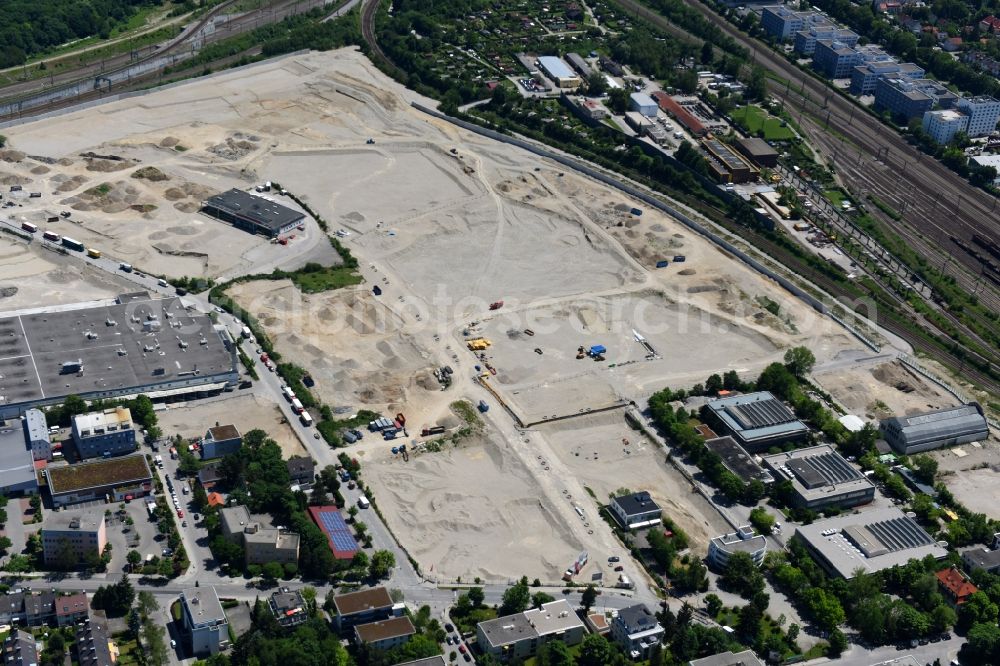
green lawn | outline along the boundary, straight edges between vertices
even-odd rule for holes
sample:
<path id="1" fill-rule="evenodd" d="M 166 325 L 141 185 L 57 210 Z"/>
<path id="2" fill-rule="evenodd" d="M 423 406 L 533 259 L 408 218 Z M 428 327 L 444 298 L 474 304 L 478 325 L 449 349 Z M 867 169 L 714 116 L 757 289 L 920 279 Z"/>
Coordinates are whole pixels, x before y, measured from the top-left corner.
<path id="1" fill-rule="evenodd" d="M 292 281 L 305 293 L 316 293 L 359 284 L 363 278 L 352 269 L 342 266 L 324 268 L 320 270 L 305 270 L 296 272 L 291 275 Z"/>
<path id="2" fill-rule="evenodd" d="M 824 195 L 836 208 L 840 208 L 846 197 L 842 191 L 838 189 L 832 189 L 824 191 Z"/>
<path id="3" fill-rule="evenodd" d="M 781 119 L 770 115 L 763 109 L 757 106 L 749 105 L 735 110 L 731 114 L 733 120 L 739 124 L 748 132 L 756 135 L 758 131 L 763 130 L 764 139 L 771 141 L 791 140 L 795 135 L 790 128 L 782 125 Z"/>

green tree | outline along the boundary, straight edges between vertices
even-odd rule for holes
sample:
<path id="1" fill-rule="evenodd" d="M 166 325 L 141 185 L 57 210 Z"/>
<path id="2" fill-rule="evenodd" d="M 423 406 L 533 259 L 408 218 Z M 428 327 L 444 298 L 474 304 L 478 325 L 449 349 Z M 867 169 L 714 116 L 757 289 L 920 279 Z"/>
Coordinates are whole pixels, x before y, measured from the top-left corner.
<path id="1" fill-rule="evenodd" d="M 708 594 L 705 598 L 706 609 L 710 617 L 715 618 L 721 610 L 723 606 L 722 600 L 716 594 Z"/>
<path id="2" fill-rule="evenodd" d="M 137 598 L 136 607 L 143 619 L 147 618 L 154 612 L 159 609 L 159 605 L 154 596 L 149 590 L 143 590 L 138 593 Z"/>
<path id="3" fill-rule="evenodd" d="M 284 571 L 282 566 L 279 562 L 273 561 L 269 561 L 262 566 L 262 574 L 264 578 L 270 581 L 275 581 L 281 577 Z"/>
<path id="4" fill-rule="evenodd" d="M 555 598 L 546 592 L 540 591 L 531 596 L 531 606 L 534 608 L 540 608 L 544 604 L 548 603 L 555 600 Z"/>
<path id="5" fill-rule="evenodd" d="M 598 594 L 594 585 L 588 584 L 581 595 L 581 605 L 585 614 L 589 612 L 590 608 L 595 604 Z"/>
<path id="6" fill-rule="evenodd" d="M 578 651 L 577 662 L 577 666 L 608 666 L 614 663 L 616 654 L 615 648 L 602 636 L 598 634 L 588 634 L 583 640 Z"/>
<path id="7" fill-rule="evenodd" d="M 504 592 L 498 614 L 502 616 L 510 615 L 522 612 L 529 607 L 530 599 L 530 591 L 526 577 L 523 577 L 518 583 L 510 587 Z"/>
<path id="8" fill-rule="evenodd" d="M 700 58 L 700 62 L 705 65 L 711 65 L 714 61 L 714 52 L 713 47 L 710 41 L 705 41 L 702 46 Z"/>
<path id="9" fill-rule="evenodd" d="M 802 596 L 810 613 L 818 625 L 827 631 L 831 631 L 845 621 L 845 613 L 839 600 L 833 595 L 828 593 L 822 588 L 814 587 L 805 591 Z"/>
<path id="10" fill-rule="evenodd" d="M 929 485 L 933 485 L 938 469 L 938 462 L 933 458 L 924 454 L 915 456 L 912 460 L 914 467 L 914 472 L 918 479 L 922 482 Z"/>
<path id="11" fill-rule="evenodd" d="M 574 659 L 568 648 L 564 642 L 560 640 L 554 640 L 545 644 L 539 652 L 537 659 L 538 666 L 574 666 Z"/>
<path id="12" fill-rule="evenodd" d="M 610 90 L 607 105 L 612 111 L 618 114 L 624 113 L 628 110 L 629 104 L 629 94 L 622 88 L 615 88 Z"/>
<path id="13" fill-rule="evenodd" d="M 599 72 L 596 71 L 591 73 L 587 80 L 587 89 L 589 94 L 596 97 L 604 95 L 608 92 L 608 87 L 605 77 Z"/>
<path id="14" fill-rule="evenodd" d="M 760 534 L 769 535 L 772 533 L 776 521 L 774 516 L 770 514 L 762 507 L 758 507 L 751 510 L 749 518 L 751 524 Z"/>
<path id="15" fill-rule="evenodd" d="M 745 598 L 749 598 L 764 589 L 765 583 L 763 576 L 758 569 L 750 554 L 746 552 L 739 551 L 730 555 L 718 584 L 724 589 L 736 592 Z"/>
<path id="16" fill-rule="evenodd" d="M 369 569 L 369 574 L 372 579 L 377 580 L 388 578 L 396 563 L 393 553 L 387 550 L 378 550 L 372 556 Z"/>
<path id="17" fill-rule="evenodd" d="M 784 356 L 784 362 L 789 371 L 793 373 L 796 377 L 801 377 L 809 373 L 813 369 L 816 360 L 814 355 L 808 348 L 799 346 L 787 350 Z"/>
<path id="18" fill-rule="evenodd" d="M 830 632 L 828 639 L 829 647 L 828 655 L 831 657 L 837 657 L 847 649 L 848 645 L 847 639 L 844 633 L 839 629 L 835 629 Z"/>
<path id="19" fill-rule="evenodd" d="M 142 556 L 138 551 L 134 550 L 130 550 L 127 554 L 126 558 L 131 572 L 142 560 Z"/>
<path id="20" fill-rule="evenodd" d="M 166 644 L 164 639 L 166 628 L 151 619 L 143 624 L 142 633 L 142 639 L 145 647 L 144 654 L 146 662 L 150 666 L 162 666 L 168 662 L 168 654 Z"/>
<path id="21" fill-rule="evenodd" d="M 483 589 L 480 587 L 472 587 L 466 593 L 470 602 L 474 608 L 478 608 L 482 607 L 485 600 L 485 595 Z"/>

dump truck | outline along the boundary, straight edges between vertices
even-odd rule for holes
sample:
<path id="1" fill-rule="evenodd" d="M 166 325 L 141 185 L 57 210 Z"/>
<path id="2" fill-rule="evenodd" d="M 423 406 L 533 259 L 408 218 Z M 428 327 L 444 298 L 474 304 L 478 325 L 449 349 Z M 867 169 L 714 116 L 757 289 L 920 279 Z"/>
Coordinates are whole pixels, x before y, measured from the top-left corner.
<path id="1" fill-rule="evenodd" d="M 447 429 L 443 426 L 437 425 L 431 427 L 422 429 L 421 436 L 425 437 L 444 433 Z"/>
<path id="2" fill-rule="evenodd" d="M 476 338 L 471 340 L 467 344 L 469 350 L 474 351 L 481 351 L 486 349 L 492 344 L 489 340 L 485 338 Z"/>

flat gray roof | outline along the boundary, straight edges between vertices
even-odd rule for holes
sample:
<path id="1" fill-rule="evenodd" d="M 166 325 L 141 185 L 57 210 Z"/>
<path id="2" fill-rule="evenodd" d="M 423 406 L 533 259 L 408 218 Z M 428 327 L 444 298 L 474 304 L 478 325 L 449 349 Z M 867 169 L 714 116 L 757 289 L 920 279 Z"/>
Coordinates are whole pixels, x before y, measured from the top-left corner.
<path id="1" fill-rule="evenodd" d="M 566 599 L 560 599 L 544 604 L 539 609 L 530 609 L 524 612 L 525 617 L 534 627 L 539 636 L 543 636 L 554 633 L 566 631 L 576 627 L 583 628 L 583 623 L 577 616 L 575 610 Z"/>
<path id="2" fill-rule="evenodd" d="M 759 659 L 750 649 L 739 653 L 734 653 L 730 651 L 695 660 L 689 662 L 689 666 L 764 666 L 764 662 Z"/>
<path id="3" fill-rule="evenodd" d="M 522 612 L 515 614 L 482 622 L 477 625 L 493 648 L 497 648 L 526 639 L 537 638 L 538 633 Z"/>
<path id="4" fill-rule="evenodd" d="M 44 311 L 34 310 L 0 315 L 0 406 L 62 398 L 71 394 L 88 395 L 96 392 L 123 393 L 132 388 L 171 383 L 187 379 L 196 380 L 234 372 L 233 359 L 211 319 L 205 314 L 187 311 L 176 297 L 131 301 L 124 304 L 82 304 Z M 82 362 L 82 373 L 64 368 L 64 363 Z"/>
<path id="5" fill-rule="evenodd" d="M 874 484 L 831 447 L 827 445 L 820 445 L 763 457 L 764 464 L 777 474 L 790 480 L 795 490 L 807 500 L 813 500 L 836 494 L 844 494 L 872 488 Z"/>
<path id="6" fill-rule="evenodd" d="M 706 440 L 705 445 L 708 449 L 720 457 L 724 466 L 731 472 L 745 482 L 756 480 L 766 483 L 770 483 L 774 480 L 771 474 L 762 468 L 751 455 L 730 436 L 724 436 Z"/>
<path id="7" fill-rule="evenodd" d="M 185 588 L 182 592 L 183 598 L 195 625 L 226 623 L 227 619 L 225 615 L 214 586 Z"/>
<path id="8" fill-rule="evenodd" d="M 930 535 L 911 518 L 895 507 L 890 507 L 840 515 L 797 528 L 796 533 L 826 564 L 828 569 L 846 579 L 852 578 L 855 570 L 860 569 L 868 574 L 905 563 L 911 559 L 922 559 L 930 554 L 939 560 L 947 555 L 947 550 L 936 543 Z"/>
<path id="9" fill-rule="evenodd" d="M 56 513 L 50 513 L 46 518 L 43 531 L 50 530 L 66 531 L 70 529 L 84 531 L 97 531 L 104 520 L 104 515 L 102 511 L 98 511 L 91 508 L 83 508 L 85 509 L 69 510 L 64 509 Z"/>
<path id="10" fill-rule="evenodd" d="M 0 427 L 0 489 L 19 485 L 32 481 L 35 477 L 34 461 L 31 451 L 27 448 L 24 429 L 20 421 L 12 421 L 5 425 Z"/>

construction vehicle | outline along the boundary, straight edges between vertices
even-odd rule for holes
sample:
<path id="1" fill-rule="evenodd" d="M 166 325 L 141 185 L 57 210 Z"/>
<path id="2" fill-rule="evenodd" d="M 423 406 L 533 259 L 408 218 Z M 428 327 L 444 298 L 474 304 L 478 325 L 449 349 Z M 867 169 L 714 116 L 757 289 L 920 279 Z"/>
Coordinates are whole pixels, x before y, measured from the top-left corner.
<path id="1" fill-rule="evenodd" d="M 395 421 L 400 424 L 400 428 L 401 427 L 405 426 L 406 420 L 405 416 L 401 413 L 397 413 L 396 418 L 395 416 Z"/>
<path id="2" fill-rule="evenodd" d="M 484 400 L 480 400 L 477 407 L 480 413 L 484 413 L 488 411 L 489 410 L 489 406 Z"/>
<path id="3" fill-rule="evenodd" d="M 489 309 L 490 310 L 497 310 L 503 307 L 504 303 L 503 299 L 490 304 Z"/>
<path id="4" fill-rule="evenodd" d="M 439 434 L 443 434 L 446 430 L 444 426 L 437 425 L 427 428 L 422 429 L 421 436 L 425 437 Z"/>
<path id="5" fill-rule="evenodd" d="M 375 140 L 372 138 L 368 138 L 366 141 L 366 145 L 373 145 L 375 144 Z"/>
<path id="6" fill-rule="evenodd" d="M 469 350 L 474 351 L 481 351 L 486 349 L 491 346 L 491 342 L 485 338 L 474 338 L 467 343 Z"/>
<path id="7" fill-rule="evenodd" d="M 531 329 L 526 329 L 525 328 L 524 333 L 529 336 L 534 336 L 535 334 L 535 332 Z"/>

